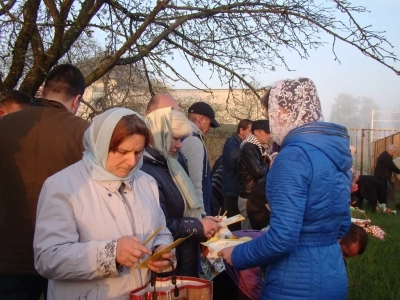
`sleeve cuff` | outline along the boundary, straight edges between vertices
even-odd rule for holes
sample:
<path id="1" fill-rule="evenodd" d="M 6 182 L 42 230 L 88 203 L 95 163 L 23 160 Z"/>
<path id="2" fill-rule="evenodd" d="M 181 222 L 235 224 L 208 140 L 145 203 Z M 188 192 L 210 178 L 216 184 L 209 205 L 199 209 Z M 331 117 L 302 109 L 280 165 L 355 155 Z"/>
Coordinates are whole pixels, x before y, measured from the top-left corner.
<path id="1" fill-rule="evenodd" d="M 101 277 L 114 277 L 119 275 L 119 270 L 117 269 L 116 256 L 117 240 L 111 240 L 107 241 L 103 241 L 99 242 L 97 257 L 97 271 Z"/>

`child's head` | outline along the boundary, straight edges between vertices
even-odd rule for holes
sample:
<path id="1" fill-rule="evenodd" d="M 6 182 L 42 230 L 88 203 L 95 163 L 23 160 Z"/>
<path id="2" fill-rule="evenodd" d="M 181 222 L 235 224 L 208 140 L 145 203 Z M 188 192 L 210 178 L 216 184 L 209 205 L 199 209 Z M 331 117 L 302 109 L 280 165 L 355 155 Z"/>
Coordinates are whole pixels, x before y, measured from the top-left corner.
<path id="1" fill-rule="evenodd" d="M 368 245 L 368 235 L 366 231 L 361 227 L 357 225 L 352 223 L 350 227 L 349 231 L 347 235 L 341 239 L 340 243 L 344 259 L 350 257 L 354 257 L 363 253 Z"/>

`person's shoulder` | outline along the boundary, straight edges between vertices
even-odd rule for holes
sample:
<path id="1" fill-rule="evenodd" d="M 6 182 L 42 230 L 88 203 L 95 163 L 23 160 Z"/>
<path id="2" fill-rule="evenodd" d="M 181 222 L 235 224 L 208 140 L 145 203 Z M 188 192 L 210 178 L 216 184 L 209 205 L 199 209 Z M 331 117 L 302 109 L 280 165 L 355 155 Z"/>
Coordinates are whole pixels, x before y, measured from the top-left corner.
<path id="1" fill-rule="evenodd" d="M 79 161 L 63 169 L 48 177 L 45 181 L 45 183 L 53 185 L 56 183 L 62 183 L 58 185 L 56 185 L 60 187 L 67 187 L 66 182 L 74 181 L 75 180 L 79 180 L 76 178 L 80 178 L 85 175 L 83 174 L 88 174 L 82 160 Z"/>
<path id="2" fill-rule="evenodd" d="M 259 150 L 258 146 L 252 143 L 247 142 L 240 145 L 240 151 L 243 152 L 247 152 L 257 150 Z"/>
<path id="3" fill-rule="evenodd" d="M 203 144 L 199 137 L 195 136 L 188 136 L 190 137 L 186 137 L 182 142 L 182 147 L 181 149 L 182 151 L 185 156 L 189 155 L 189 152 L 191 152 L 195 149 L 199 151 L 202 151 L 203 147 Z"/>
<path id="4" fill-rule="evenodd" d="M 293 161 L 301 162 L 305 164 L 305 166 L 310 164 L 314 157 L 315 153 L 307 152 L 307 150 L 297 145 L 289 145 L 284 147 L 283 147 L 275 159 L 273 165 L 282 165 L 286 166 L 290 165 Z"/>
<path id="5" fill-rule="evenodd" d="M 90 123 L 84 119 L 80 116 L 75 115 L 67 111 L 65 111 L 63 115 L 64 118 L 68 119 L 72 122 L 78 125 L 79 126 L 89 127 Z"/>
<path id="6" fill-rule="evenodd" d="M 318 150 L 316 147 L 308 145 L 309 144 L 303 143 L 293 143 L 288 145 L 287 145 L 281 149 L 278 156 L 286 153 L 293 153 L 300 154 L 298 153 L 304 154 L 308 151 L 312 149 L 314 150 Z M 323 151 L 319 150 L 320 151 L 322 152 Z"/>
<path id="7" fill-rule="evenodd" d="M 390 157 L 389 153 L 386 151 L 384 151 L 380 154 L 379 154 L 377 158 L 380 159 Z"/>
<path id="8" fill-rule="evenodd" d="M 232 145 L 232 144 L 236 145 L 240 145 L 242 141 L 236 133 L 232 134 L 230 137 L 229 136 L 225 142 L 225 145 Z"/>
<path id="9" fill-rule="evenodd" d="M 199 136 L 195 135 L 190 135 L 192 136 L 189 136 L 184 139 L 183 138 L 182 144 L 185 143 L 200 142 L 202 141 L 200 140 Z"/>
<path id="10" fill-rule="evenodd" d="M 240 139 L 239 138 L 237 135 L 238 134 L 233 133 L 235 134 L 233 134 L 227 138 L 227 143 L 228 141 L 231 142 L 235 142 Z"/>
<path id="11" fill-rule="evenodd" d="M 134 174 L 134 178 L 142 183 L 146 183 L 150 185 L 154 185 L 157 186 L 157 182 L 154 177 L 150 175 L 144 171 L 140 170 L 137 170 Z"/>
<path id="12" fill-rule="evenodd" d="M 145 173 L 145 174 L 150 176 L 153 178 L 157 179 L 157 177 L 161 177 L 161 175 L 164 171 L 164 166 L 159 162 L 155 160 L 151 159 L 145 159 L 147 160 L 143 160 L 143 164 L 140 170 L 140 171 Z"/>
<path id="13" fill-rule="evenodd" d="M 21 120 L 33 119 L 41 110 L 41 108 L 39 107 L 28 106 L 27 108 L 8 114 L 0 118 L 0 126 L 8 126 L 11 124 L 16 124 L 21 123 Z"/>

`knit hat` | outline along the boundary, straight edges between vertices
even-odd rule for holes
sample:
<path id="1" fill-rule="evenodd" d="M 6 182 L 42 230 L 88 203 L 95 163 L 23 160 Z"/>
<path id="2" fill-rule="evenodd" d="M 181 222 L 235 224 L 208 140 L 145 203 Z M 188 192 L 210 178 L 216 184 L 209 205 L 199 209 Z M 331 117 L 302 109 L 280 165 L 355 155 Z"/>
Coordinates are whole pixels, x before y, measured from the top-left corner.
<path id="1" fill-rule="evenodd" d="M 266 132 L 266 133 L 270 133 L 269 122 L 268 120 L 257 120 L 252 122 L 252 130 L 253 132 L 258 129 L 260 129 Z"/>

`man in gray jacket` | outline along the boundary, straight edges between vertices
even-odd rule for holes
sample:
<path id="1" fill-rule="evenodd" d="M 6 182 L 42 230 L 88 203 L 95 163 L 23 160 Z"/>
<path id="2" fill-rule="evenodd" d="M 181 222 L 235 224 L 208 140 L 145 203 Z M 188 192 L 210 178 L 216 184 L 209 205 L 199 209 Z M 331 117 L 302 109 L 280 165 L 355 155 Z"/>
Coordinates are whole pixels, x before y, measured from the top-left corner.
<path id="1" fill-rule="evenodd" d="M 183 140 L 181 150 L 187 160 L 189 173 L 190 178 L 196 190 L 197 197 L 203 201 L 206 215 L 210 215 L 211 207 L 210 203 L 212 194 L 211 179 L 210 173 L 211 173 L 209 161 L 206 149 L 203 140 L 205 135 L 211 127 L 220 127 L 219 123 L 215 119 L 215 113 L 211 106 L 204 102 L 196 102 L 188 108 L 188 117 L 191 122 L 192 128 L 192 135 Z"/>

